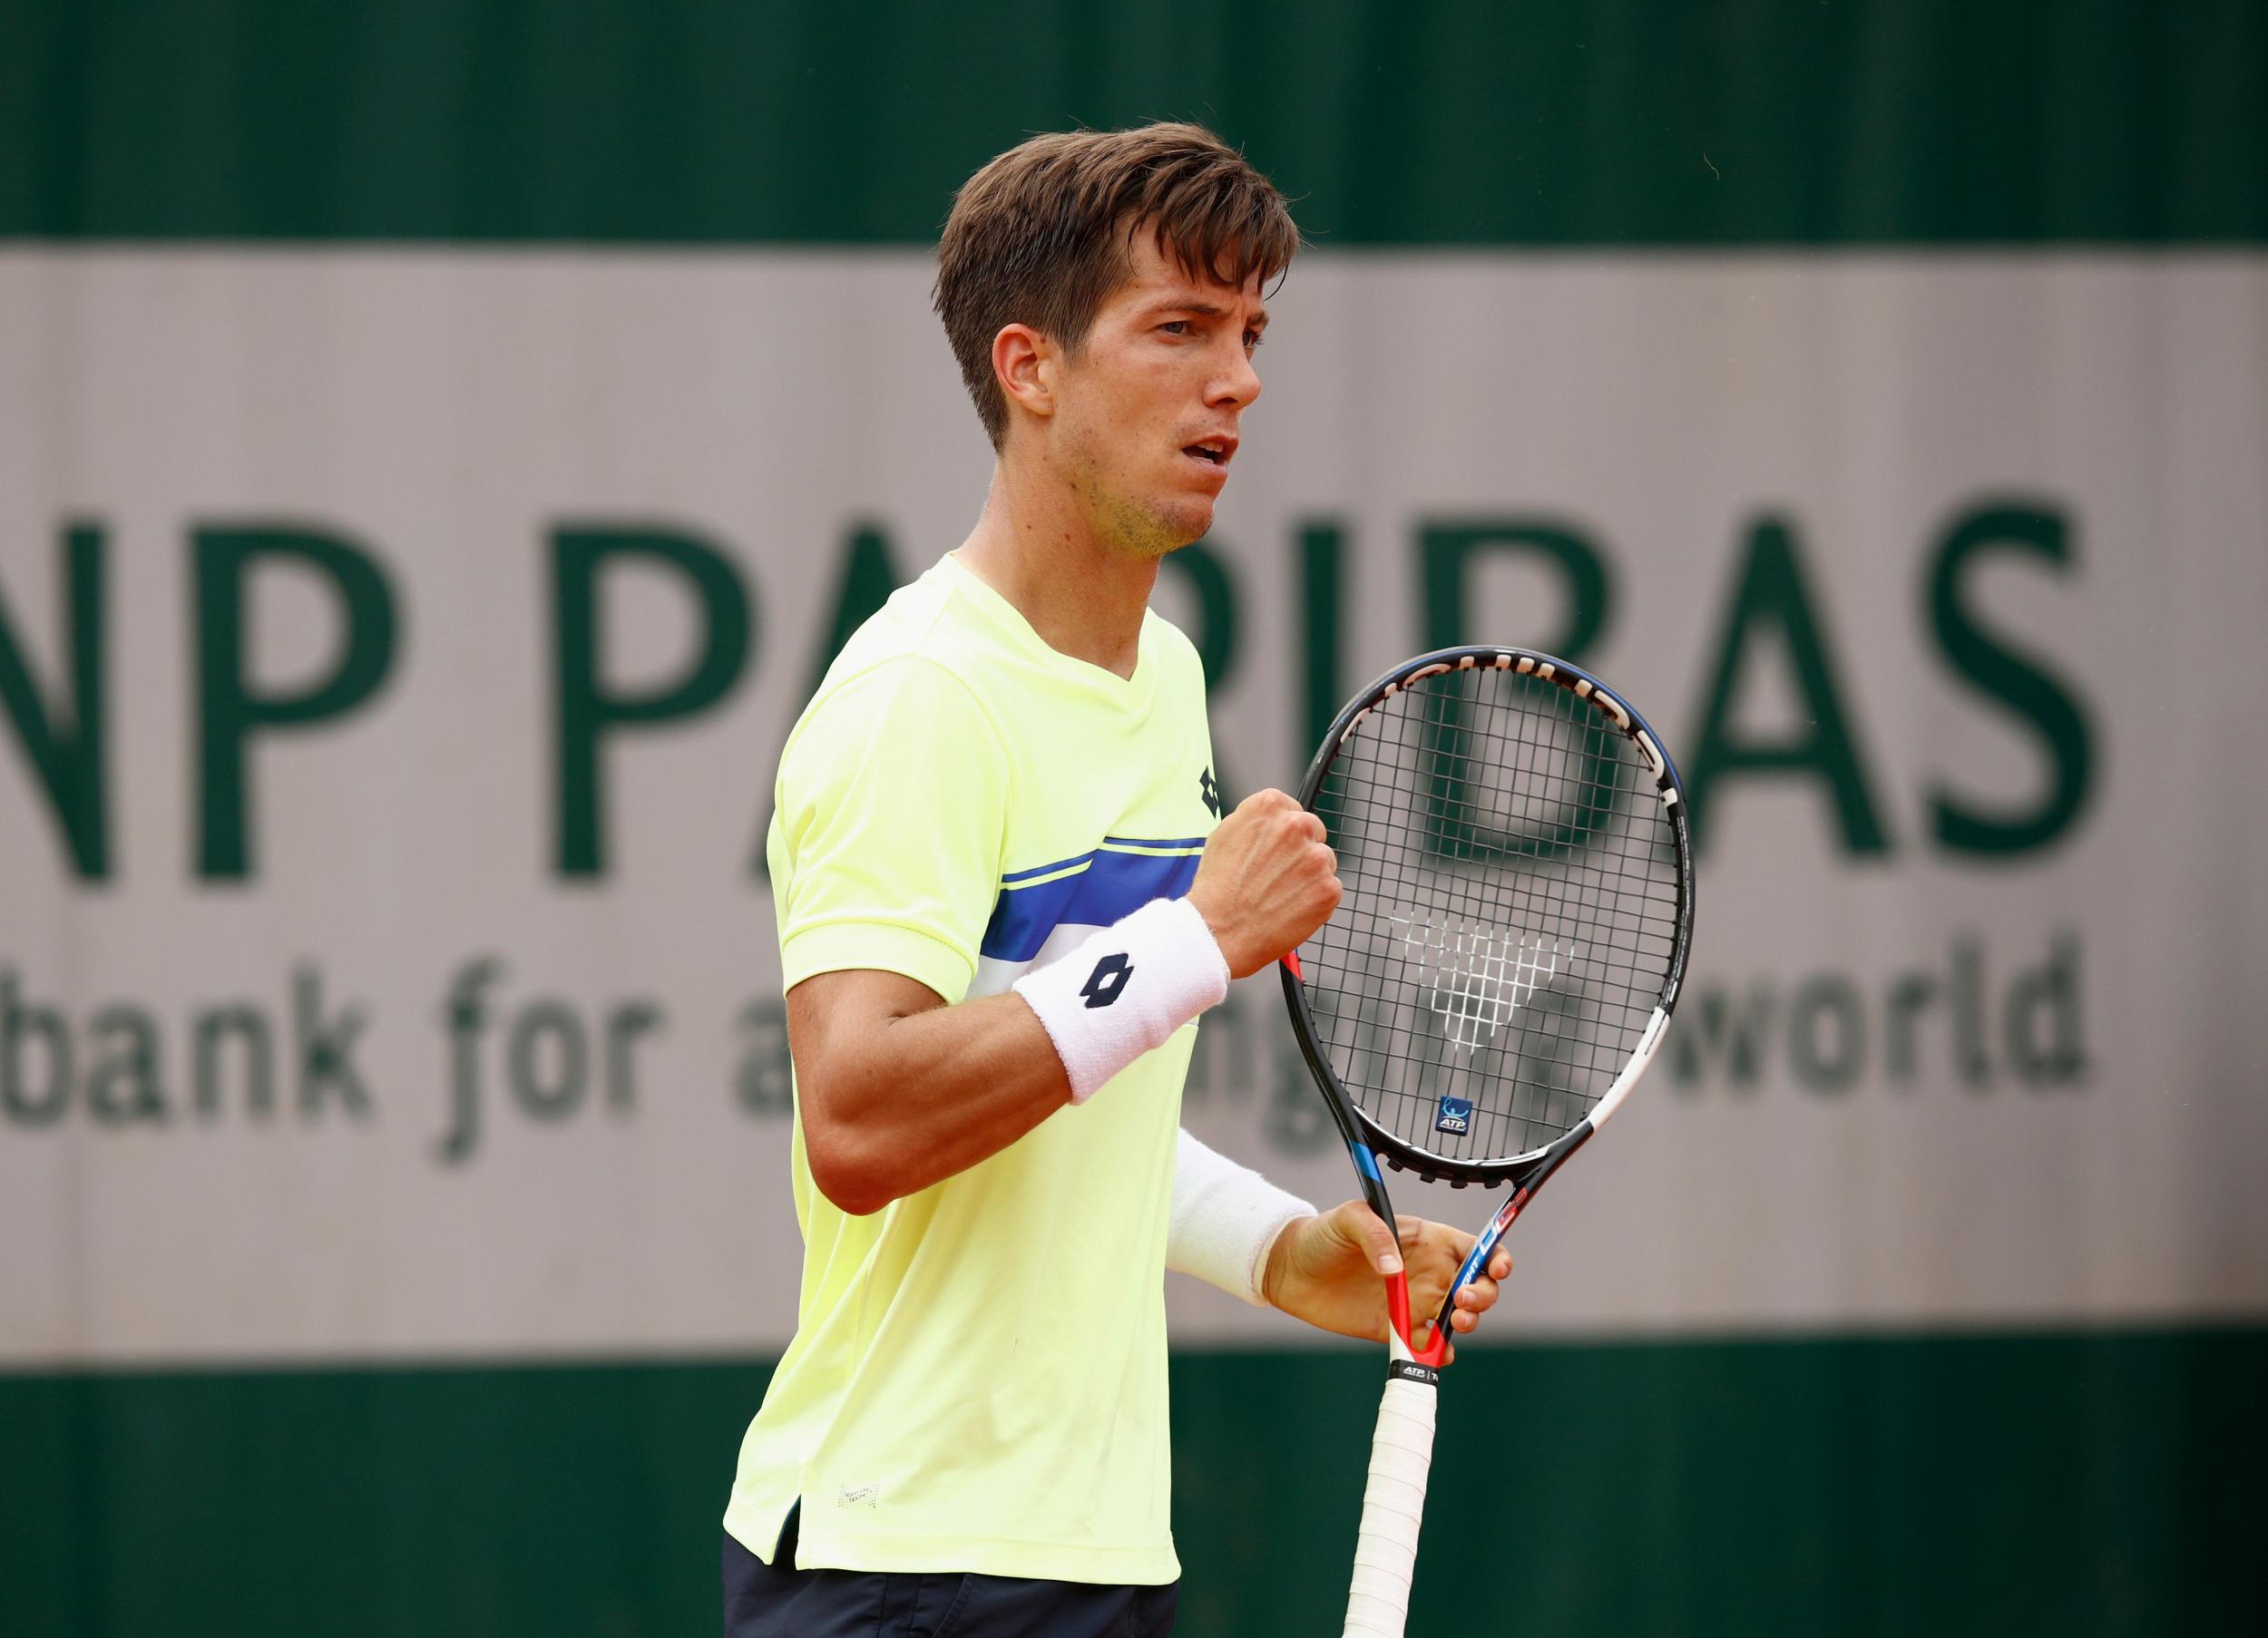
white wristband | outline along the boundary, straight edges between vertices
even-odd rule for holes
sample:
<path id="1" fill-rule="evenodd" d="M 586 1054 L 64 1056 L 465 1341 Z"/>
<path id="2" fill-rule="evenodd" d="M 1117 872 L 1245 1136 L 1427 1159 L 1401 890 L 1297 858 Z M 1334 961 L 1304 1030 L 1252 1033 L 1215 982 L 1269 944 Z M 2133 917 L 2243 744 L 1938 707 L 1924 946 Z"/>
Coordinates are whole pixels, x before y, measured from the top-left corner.
<path id="1" fill-rule="evenodd" d="M 1073 1104 L 1080 1103 L 1143 1054 L 1163 1044 L 1176 1030 L 1226 997 L 1227 965 L 1200 912 L 1184 898 L 1155 900 L 1012 984 L 1043 1024 L 1069 1076 Z"/>
<path id="2" fill-rule="evenodd" d="M 1262 1284 L 1267 1254 L 1280 1233 L 1295 1220 L 1316 1214 L 1314 1206 L 1206 1146 L 1184 1128 L 1178 1136 L 1167 1253 L 1168 1268 L 1196 1276 L 1255 1306 L 1267 1305 Z"/>

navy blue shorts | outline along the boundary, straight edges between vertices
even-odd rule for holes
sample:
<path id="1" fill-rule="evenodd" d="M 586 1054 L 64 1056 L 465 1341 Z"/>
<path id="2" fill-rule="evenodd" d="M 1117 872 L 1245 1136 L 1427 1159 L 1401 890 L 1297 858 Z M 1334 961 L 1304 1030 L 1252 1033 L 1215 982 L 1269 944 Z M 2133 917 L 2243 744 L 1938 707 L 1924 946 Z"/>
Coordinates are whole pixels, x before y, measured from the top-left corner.
<path id="1" fill-rule="evenodd" d="M 797 1514 L 790 1512 L 774 1564 L 768 1566 L 728 1534 L 722 1540 L 723 1638 L 1162 1638 L 1173 1626 L 1178 1586 L 1096 1585 L 950 1572 L 914 1574 L 795 1568 Z"/>

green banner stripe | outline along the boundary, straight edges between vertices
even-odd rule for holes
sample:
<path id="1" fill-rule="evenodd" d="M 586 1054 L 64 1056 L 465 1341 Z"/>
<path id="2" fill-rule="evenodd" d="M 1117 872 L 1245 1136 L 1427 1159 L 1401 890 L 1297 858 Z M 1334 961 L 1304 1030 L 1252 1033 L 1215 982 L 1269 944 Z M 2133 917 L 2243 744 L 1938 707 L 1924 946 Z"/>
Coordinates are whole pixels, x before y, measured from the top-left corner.
<path id="1" fill-rule="evenodd" d="M 2268 1582 L 2256 1570 L 2257 1475 L 2268 1462 L 2268 1329 L 2166 1332 L 1471 1349 L 1448 1374 L 1413 1631 L 1620 1635 L 2092 1634 L 2268 1632 Z M 61 1638 L 540 1633 L 564 1638 L 714 1632 L 717 1528 L 741 1429 L 767 1377 L 749 1364 L 0 1375 L 0 1587 L 11 1630 Z M 1330 1632 L 1340 1613 L 1381 1370 L 1366 1351 L 1186 1355 L 1173 1360 L 1177 1536 L 1186 1566 L 1181 1638 Z"/>
<path id="2" fill-rule="evenodd" d="M 1246 5 L 903 0 L 794 7 L 732 0 L 220 0 L 171 6 L 117 0 L 15 0 L 0 8 L 0 237 L 67 239 L 679 243 L 927 243 L 962 179 L 1028 131 L 1178 115 L 1212 120 L 1300 199 L 1300 219 L 1320 244 L 1541 247 L 2262 242 L 2268 238 L 2268 10 L 2259 0 L 1914 0 L 1872 6 L 1825 0 L 1549 0 L 1414 6 L 1403 0 L 1271 0 Z"/>

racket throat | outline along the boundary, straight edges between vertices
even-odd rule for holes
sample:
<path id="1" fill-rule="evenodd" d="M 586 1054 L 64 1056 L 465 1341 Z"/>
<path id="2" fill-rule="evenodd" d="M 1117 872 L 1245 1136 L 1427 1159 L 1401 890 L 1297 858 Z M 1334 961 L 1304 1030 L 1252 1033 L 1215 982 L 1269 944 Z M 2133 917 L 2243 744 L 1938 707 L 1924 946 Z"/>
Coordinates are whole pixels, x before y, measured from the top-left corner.
<path id="1" fill-rule="evenodd" d="M 1398 1272 L 1385 1279 L 1389 1320 L 1390 1375 L 1405 1363 L 1423 1371 L 1422 1380 L 1437 1381 L 1438 1372 L 1444 1363 L 1449 1345 L 1449 1329 L 1445 1322 L 1437 1322 L 1428 1346 L 1421 1351 L 1412 1342 L 1411 1303 L 1406 1272 Z"/>

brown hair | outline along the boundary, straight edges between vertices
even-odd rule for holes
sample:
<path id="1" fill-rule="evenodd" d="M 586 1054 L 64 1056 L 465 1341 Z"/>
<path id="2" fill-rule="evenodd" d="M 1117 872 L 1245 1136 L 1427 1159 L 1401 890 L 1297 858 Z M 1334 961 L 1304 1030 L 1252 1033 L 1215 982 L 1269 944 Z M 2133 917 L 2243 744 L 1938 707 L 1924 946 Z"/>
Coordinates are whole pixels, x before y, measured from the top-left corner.
<path id="1" fill-rule="evenodd" d="M 989 161 L 960 189 L 942 234 L 934 301 L 970 394 L 996 450 L 1006 434 L 1007 402 L 991 365 L 993 339 L 1010 323 L 1027 323 L 1072 351 L 1081 344 L 1101 304 L 1129 275 L 1131 245 L 1144 228 L 1187 274 L 1240 288 L 1256 276 L 1269 279 L 1286 268 L 1301 242 L 1282 193 L 1221 138 L 1194 123 L 1161 122 L 1126 131 L 1062 132 L 1035 136 Z"/>

